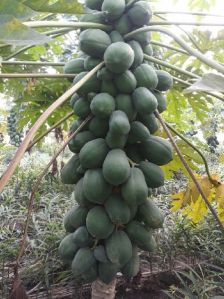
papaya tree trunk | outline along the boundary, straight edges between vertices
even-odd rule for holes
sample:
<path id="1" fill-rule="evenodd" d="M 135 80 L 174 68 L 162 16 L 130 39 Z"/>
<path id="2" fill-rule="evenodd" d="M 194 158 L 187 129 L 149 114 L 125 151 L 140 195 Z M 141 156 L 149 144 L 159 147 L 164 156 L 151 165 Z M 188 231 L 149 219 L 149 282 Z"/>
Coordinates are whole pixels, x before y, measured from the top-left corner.
<path id="1" fill-rule="evenodd" d="M 100 280 L 96 280 L 92 285 L 92 294 L 91 299 L 114 299 L 115 297 L 116 279 L 109 284 L 106 284 L 104 283 Z"/>

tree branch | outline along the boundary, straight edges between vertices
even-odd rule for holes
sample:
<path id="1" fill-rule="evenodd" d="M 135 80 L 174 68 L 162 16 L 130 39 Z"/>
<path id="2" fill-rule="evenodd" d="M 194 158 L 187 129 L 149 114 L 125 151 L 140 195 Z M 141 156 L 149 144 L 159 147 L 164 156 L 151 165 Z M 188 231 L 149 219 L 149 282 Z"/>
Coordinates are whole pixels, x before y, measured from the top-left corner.
<path id="1" fill-rule="evenodd" d="M 13 174 L 15 170 L 23 156 L 33 137 L 37 131 L 40 127 L 53 112 L 59 107 L 70 97 L 83 85 L 104 65 L 104 61 L 98 65 L 86 75 L 76 84 L 68 90 L 60 97 L 46 110 L 43 113 L 38 119 L 29 131 L 17 151 L 9 166 L 5 172 L 4 172 L 0 181 L 0 192 L 2 191 L 4 187 L 8 182 L 10 178 Z"/>
<path id="2" fill-rule="evenodd" d="M 224 17 L 224 15 L 220 14 L 202 13 L 204 12 L 195 12 L 179 11 L 154 11 L 155 16 L 156 15 L 165 14 L 176 14 L 180 15 L 181 14 L 192 15 L 205 16 L 220 17 Z"/>
<path id="3" fill-rule="evenodd" d="M 47 66 L 63 66 L 66 64 L 63 62 L 49 62 L 45 61 L 47 62 L 31 61 L 0 61 L 0 65 L 14 65 L 12 66 L 17 65 L 31 65 L 44 66 L 42 67 Z"/>
<path id="4" fill-rule="evenodd" d="M 165 28 L 158 26 L 147 26 L 133 31 L 129 33 L 124 36 L 125 40 L 128 40 L 134 37 L 136 34 L 144 32 L 151 31 L 161 32 L 172 37 L 178 44 L 190 54 L 193 56 L 197 57 L 198 59 L 207 65 L 211 67 L 224 74 L 224 66 L 223 66 L 217 62 L 207 57 L 200 52 L 196 50 L 191 47 L 186 43 L 178 36 L 169 30 Z"/>
<path id="5" fill-rule="evenodd" d="M 224 23 L 218 23 L 220 22 L 215 23 L 211 22 L 201 22 L 191 21 L 193 22 L 185 21 L 152 21 L 151 20 L 150 25 L 173 25 L 190 26 L 220 26 L 220 27 L 224 26 Z"/>
<path id="6" fill-rule="evenodd" d="M 189 55 L 188 52 L 185 51 L 180 48 L 174 47 L 160 42 L 152 40 L 151 43 L 151 44 L 162 47 L 167 48 L 174 51 L 179 52 L 186 55 Z"/>
<path id="7" fill-rule="evenodd" d="M 162 126 L 164 130 L 169 138 L 179 157 L 190 176 L 198 190 L 207 206 L 210 211 L 216 220 L 220 228 L 222 233 L 224 233 L 224 227 L 215 210 L 210 203 L 205 194 L 201 186 L 197 180 L 193 172 L 187 163 L 181 152 L 168 128 L 165 123 L 163 119 L 160 114 L 156 110 L 155 114 Z"/>
<path id="8" fill-rule="evenodd" d="M 35 144 L 36 144 L 42 139 L 46 136 L 52 131 L 56 128 L 58 127 L 64 122 L 72 116 L 74 115 L 74 112 L 73 111 L 71 112 L 64 117 L 51 127 L 45 132 L 38 137 L 31 143 L 27 149 L 27 151 L 28 153 Z"/>
<path id="9" fill-rule="evenodd" d="M 165 121 L 166 126 L 174 133 L 178 136 L 186 143 L 192 148 L 199 154 L 203 161 L 205 166 L 206 172 L 210 181 L 213 185 L 216 185 L 216 182 L 212 177 L 210 173 L 208 163 L 205 157 L 201 151 L 195 146 L 186 138 L 180 133 L 169 124 L 166 122 Z"/>
<path id="10" fill-rule="evenodd" d="M 10 79 L 17 78 L 73 78 L 78 74 L 57 74 L 39 73 L 0 73 L 0 78 Z"/>
<path id="11" fill-rule="evenodd" d="M 166 62 L 157 58 L 155 58 L 151 56 L 144 54 L 144 58 L 149 61 L 159 64 L 166 67 L 170 69 L 172 69 L 184 75 L 191 76 L 189 77 L 198 79 L 201 77 L 193 73 L 180 68 Z"/>
<path id="12" fill-rule="evenodd" d="M 27 22 L 24 22 L 23 24 L 31 28 L 36 28 L 49 27 L 59 28 L 61 27 L 66 28 L 81 29 L 79 28 L 90 29 L 101 29 L 107 31 L 111 30 L 113 28 L 109 25 L 106 25 L 97 23 L 87 22 L 77 22 L 55 21 L 31 21 Z"/>
<path id="13" fill-rule="evenodd" d="M 19 264 L 22 256 L 23 256 L 25 248 L 25 244 L 27 239 L 28 229 L 32 213 L 34 198 L 37 191 L 41 184 L 41 182 L 43 178 L 47 173 L 50 167 L 54 162 L 57 157 L 61 154 L 71 139 L 75 137 L 80 131 L 89 121 L 92 117 L 93 116 L 88 116 L 81 124 L 76 131 L 71 134 L 67 140 L 59 150 L 50 161 L 44 169 L 37 179 L 37 180 L 32 189 L 31 194 L 29 199 L 28 210 L 25 227 L 22 240 L 20 244 L 21 244 L 16 263 L 17 268 Z"/>

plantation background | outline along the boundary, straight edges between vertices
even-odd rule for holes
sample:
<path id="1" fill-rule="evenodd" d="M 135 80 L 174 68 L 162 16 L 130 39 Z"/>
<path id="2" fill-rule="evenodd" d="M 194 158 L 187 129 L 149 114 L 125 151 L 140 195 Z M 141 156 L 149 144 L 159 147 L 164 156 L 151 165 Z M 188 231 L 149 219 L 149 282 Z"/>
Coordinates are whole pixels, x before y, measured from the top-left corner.
<path id="1" fill-rule="evenodd" d="M 154 298 L 213 298 L 224 298 L 224 280 L 223 235 L 191 181 L 179 159 L 176 155 L 174 161 L 164 167 L 167 179 L 165 186 L 153 191 L 153 197 L 166 215 L 165 228 L 158 231 L 156 238 L 160 246 L 155 256 L 141 254 L 143 278 L 135 281 L 130 288 L 130 282 L 121 281 L 117 298 L 148 298 L 149 294 Z M 196 174 L 209 200 L 216 210 L 220 220 L 224 223 L 224 119 L 223 90 L 217 89 L 217 80 L 221 85 L 224 81 L 222 75 L 217 78 L 210 77 L 212 91 L 217 97 L 201 92 L 186 93 L 184 90 L 206 74 L 218 72 L 194 57 L 190 56 L 169 36 L 153 32 L 152 37 L 156 67 L 169 71 L 176 78 L 174 86 L 167 94 L 168 110 L 161 115 L 170 125 L 202 152 L 209 166 L 210 172 L 206 172 L 204 163 L 196 151 L 174 133 L 174 137 L 190 167 Z M 35 197 L 35 201 L 25 254 L 22 260 L 21 276 L 32 297 L 42 290 L 47 299 L 60 289 L 62 293 L 76 292 L 77 298 L 88 297 L 88 292 L 73 281 L 70 273 L 60 261 L 57 251 L 58 246 L 64 234 L 62 223 L 64 214 L 74 204 L 70 198 L 73 187 L 63 186 L 60 181 L 60 170 L 71 155 L 67 149 L 55 162 L 44 178 Z M 15 261 L 23 233 L 30 192 L 38 176 L 66 138 L 68 129 L 77 116 L 73 115 L 34 147 L 24 157 L 19 167 L 0 196 L 0 269 L 4 270 L 0 276 L 0 294 L 7 296 L 12 276 L 11 263 Z M 49 32 L 53 40 L 30 47 L 40 38 L 21 26 L 22 22 L 29 20 L 76 21 L 80 15 L 66 14 L 65 3 L 59 1 L 58 7 L 49 13 L 40 12 L 34 13 L 30 9 L 41 11 L 41 1 L 17 1 L 17 7 L 14 0 L 0 2 L 0 14 L 8 16 L 10 12 L 17 21 L 9 17 L 0 30 L 0 55 L 2 61 L 31 61 L 52 62 L 62 64 L 77 55 L 77 31 L 69 29 L 62 34 L 53 32 L 54 28 L 34 28 L 35 32 Z M 71 84 L 66 78 L 31 78 L 28 74 L 26 78 L 0 78 L 0 139 L 0 173 L 4 172 L 28 130 L 46 108 L 68 89 Z M 223 20 L 224 12 L 222 1 L 208 0 L 185 1 L 163 1 L 152 1 L 152 8 L 155 13 L 153 18 L 153 22 L 168 21 L 172 24 L 166 27 L 182 38 L 187 44 L 220 63 L 224 63 L 224 41 Z M 54 74 L 63 73 L 63 66 L 1 64 L 1 73 L 31 74 Z M 68 101 L 55 111 L 37 133 L 37 138 L 72 110 Z M 201 15 L 163 14 L 160 10 L 177 11 L 183 10 L 214 14 L 210 17 Z M 172 25 L 173 22 L 201 22 L 220 23 L 220 26 L 194 26 Z M 82 5 L 73 5 L 74 12 L 82 13 Z M 24 30 L 25 41 L 19 40 L 18 30 Z M 165 137 L 165 133 L 160 128 L 158 135 Z M 212 177 L 216 184 L 210 184 L 209 173 Z M 46 1 L 46 5 L 50 5 L 52 1 Z M 161 62 L 169 63 L 166 67 Z M 29 5 L 25 10 L 24 3 Z"/>

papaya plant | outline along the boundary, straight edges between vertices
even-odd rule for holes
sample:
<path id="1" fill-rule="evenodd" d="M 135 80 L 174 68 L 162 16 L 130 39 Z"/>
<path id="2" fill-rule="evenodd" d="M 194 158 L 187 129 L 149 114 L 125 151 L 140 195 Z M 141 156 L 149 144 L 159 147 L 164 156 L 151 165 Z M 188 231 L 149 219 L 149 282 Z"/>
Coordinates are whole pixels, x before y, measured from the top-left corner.
<path id="1" fill-rule="evenodd" d="M 198 58 L 205 64 L 223 73 L 224 69 L 222 65 L 193 49 L 177 36 L 166 29 L 152 25 L 152 11 L 148 1 L 102 0 L 87 0 L 84 4 L 86 14 L 81 17 L 79 22 L 66 22 L 50 21 L 46 23 L 39 21 L 21 23 L 25 37 L 25 44 L 29 42 L 30 33 L 26 26 L 33 28 L 43 25 L 61 27 L 65 33 L 68 27 L 81 29 L 78 46 L 79 53 L 64 65 L 64 73 L 74 85 L 57 101 L 45 111 L 26 136 L 8 172 L 3 176 L 1 188 L 3 188 L 28 146 L 34 134 L 56 109 L 71 97 L 70 104 L 77 118 L 70 128 L 70 134 L 75 134 L 68 144 L 69 149 L 74 154 L 62 170 L 61 177 L 63 183 L 76 185 L 71 196 L 78 203 L 65 215 L 64 224 L 66 235 L 59 247 L 59 252 L 62 259 L 70 266 L 75 279 L 93 283 L 92 298 L 105 298 L 104 292 L 111 291 L 107 298 L 113 298 L 117 272 L 122 272 L 124 276 L 131 278 L 139 272 L 138 248 L 151 252 L 157 248 L 153 235 L 154 230 L 162 227 L 163 215 L 154 202 L 150 199 L 151 189 L 164 185 L 164 173 L 161 167 L 169 163 L 173 158 L 172 147 L 167 140 L 154 134 L 158 132 L 159 126 L 156 115 L 167 110 L 166 92 L 172 88 L 174 79 L 179 85 L 186 84 L 186 80 L 178 75 L 181 69 L 162 61 L 154 53 L 149 31 L 161 32 L 172 36 L 177 43 L 184 48 L 185 53 L 189 53 Z M 60 0 L 54 5 L 40 3 L 40 1 L 25 1 L 25 5 L 34 10 L 54 12 L 60 12 Z M 180 74 L 198 79 L 199 75 L 186 70 Z M 160 64 L 172 68 L 171 74 L 160 68 Z M 216 97 L 222 100 L 222 96 L 209 92 L 209 97 Z M 80 130 L 80 125 L 89 117 L 89 121 Z M 38 32 L 35 38 L 37 44 L 42 33 Z M 83 12 L 81 6 L 76 3 L 78 12 Z M 3 42 L 10 44 L 10 39 L 2 39 Z M 46 33 L 43 42 L 49 42 Z M 49 35 L 60 34 L 59 30 Z M 6 27 L 11 23 L 9 19 Z M 14 56 L 8 55 L 8 59 Z"/>

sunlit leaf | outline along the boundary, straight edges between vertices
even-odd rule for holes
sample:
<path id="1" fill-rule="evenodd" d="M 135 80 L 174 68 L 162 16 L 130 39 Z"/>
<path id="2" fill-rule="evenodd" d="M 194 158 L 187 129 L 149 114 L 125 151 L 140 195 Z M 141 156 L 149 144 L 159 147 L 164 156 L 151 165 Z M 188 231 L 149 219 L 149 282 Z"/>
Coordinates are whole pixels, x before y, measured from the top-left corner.
<path id="1" fill-rule="evenodd" d="M 32 16 L 33 16 L 37 13 L 32 10 L 32 9 L 21 3 L 15 0 L 1 0 L 0 3 L 0 15 L 11 15 L 18 19 L 22 20 L 26 20 Z"/>
<path id="2" fill-rule="evenodd" d="M 218 74 L 210 73 L 209 74 L 205 74 L 203 77 L 186 89 L 183 91 L 186 93 L 191 93 L 197 91 L 219 92 L 223 92 L 224 90 L 224 76 Z"/>
<path id="3" fill-rule="evenodd" d="M 36 11 L 44 12 L 59 13 L 63 13 L 74 14 L 79 13 L 77 14 L 83 13 L 83 6 L 76 0 L 58 0 L 53 3 L 49 0 L 24 0 L 23 3 L 24 4 L 28 6 L 32 9 Z"/>
<path id="4" fill-rule="evenodd" d="M 13 45 L 31 45 L 42 44 L 50 41 L 51 39 L 43 34 L 39 33 L 24 25 L 17 19 L 12 16 L 8 15 L 2 15 L 0 19 L 0 43 L 3 43 Z"/>

